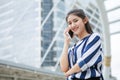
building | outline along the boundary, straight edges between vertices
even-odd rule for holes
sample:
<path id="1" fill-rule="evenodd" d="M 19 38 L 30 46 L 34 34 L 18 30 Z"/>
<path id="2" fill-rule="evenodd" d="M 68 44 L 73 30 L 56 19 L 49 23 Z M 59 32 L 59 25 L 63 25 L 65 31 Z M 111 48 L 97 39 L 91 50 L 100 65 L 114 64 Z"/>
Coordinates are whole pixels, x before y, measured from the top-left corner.
<path id="1" fill-rule="evenodd" d="M 42 50 L 41 51 L 41 57 L 42 59 L 49 46 L 53 39 L 54 35 L 53 26 L 54 28 L 53 23 L 53 17 L 54 13 L 51 13 L 45 24 L 42 26 L 41 35 L 42 38 L 41 43 Z M 53 6 L 53 2 L 50 0 L 42 0 L 41 3 L 41 19 L 42 17 L 41 23 L 43 23 L 43 22 L 52 8 Z M 53 62 L 54 53 L 55 53 L 53 49 L 53 46 L 49 52 L 48 56 L 46 57 L 44 63 L 40 66 L 50 66 L 55 64 L 54 60 Z"/>
<path id="2" fill-rule="evenodd" d="M 25 0 L 1 0 L 0 3 L 0 39 L 0 59 L 20 64 L 23 64 L 35 67 L 39 67 L 40 63 L 40 49 L 41 51 L 40 44 L 40 13 L 39 9 L 40 10 L 39 6 L 41 6 L 37 3 L 40 1 L 30 0 L 32 1 L 27 0 L 23 1 Z"/>
<path id="3" fill-rule="evenodd" d="M 41 58 L 43 59 L 40 66 L 45 67 L 43 68 L 48 67 L 52 67 L 56 65 L 58 56 L 60 56 L 60 54 L 59 54 L 61 50 L 59 50 L 59 47 L 56 47 L 61 45 L 61 47 L 62 47 L 61 43 L 59 34 L 58 35 L 58 30 L 60 26 L 62 19 L 63 21 L 64 15 L 64 1 L 62 0 L 57 1 L 55 0 L 42 0 L 41 3 L 41 9 L 42 9 L 41 13 L 42 21 L 41 23 L 44 23 L 40 25 L 42 25 L 41 35 L 42 39 L 41 44 L 42 49 L 41 54 Z M 56 35 L 57 36 L 59 36 L 59 38 L 57 37 L 57 42 L 55 39 Z M 46 22 L 43 21 L 47 20 L 46 21 Z M 46 18 L 48 19 L 45 19 Z"/>

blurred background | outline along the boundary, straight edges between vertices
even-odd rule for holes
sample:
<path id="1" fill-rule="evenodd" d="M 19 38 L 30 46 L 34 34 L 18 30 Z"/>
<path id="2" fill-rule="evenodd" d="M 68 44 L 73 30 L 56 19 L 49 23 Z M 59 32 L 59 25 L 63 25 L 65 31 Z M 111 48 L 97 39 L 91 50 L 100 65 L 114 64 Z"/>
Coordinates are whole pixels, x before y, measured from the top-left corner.
<path id="1" fill-rule="evenodd" d="M 120 78 L 120 63 L 119 59 L 120 53 L 120 6 L 120 0 L 5 0 L 0 0 L 0 63 L 1 65 L 5 65 L 8 67 L 14 66 L 18 68 L 25 68 L 25 70 L 29 69 L 34 71 L 41 70 L 45 71 L 49 73 L 58 73 L 62 75 L 63 73 L 60 71 L 59 62 L 63 46 L 63 32 L 65 27 L 67 27 L 65 19 L 65 17 L 68 11 L 75 8 L 79 8 L 84 9 L 84 10 L 86 14 L 89 19 L 91 25 L 94 32 L 97 32 L 104 38 L 105 28 L 109 32 L 106 32 L 110 38 L 103 39 L 102 38 L 103 42 L 106 40 L 110 41 L 110 46 L 111 62 L 111 74 L 119 80 Z M 108 26 L 104 26 L 104 20 L 108 20 L 106 21 Z M 104 14 L 100 11 L 103 9 L 104 10 Z M 99 3 L 99 1 L 102 1 L 103 4 Z M 10 80 L 8 79 L 2 79 L 5 80 Z M 104 19 L 102 17 L 105 16 Z"/>

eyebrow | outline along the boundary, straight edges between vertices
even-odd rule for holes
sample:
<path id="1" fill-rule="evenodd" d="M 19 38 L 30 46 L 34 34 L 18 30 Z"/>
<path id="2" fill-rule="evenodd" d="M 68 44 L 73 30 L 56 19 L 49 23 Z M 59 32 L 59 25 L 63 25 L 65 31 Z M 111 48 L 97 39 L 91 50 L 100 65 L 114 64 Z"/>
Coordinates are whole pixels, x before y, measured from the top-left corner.
<path id="1" fill-rule="evenodd" d="M 78 20 L 79 19 L 75 18 L 71 21 Z M 70 22 L 70 21 L 66 21 L 69 22 Z"/>
<path id="2" fill-rule="evenodd" d="M 73 21 L 75 20 L 79 20 L 76 18 L 74 18 Z"/>

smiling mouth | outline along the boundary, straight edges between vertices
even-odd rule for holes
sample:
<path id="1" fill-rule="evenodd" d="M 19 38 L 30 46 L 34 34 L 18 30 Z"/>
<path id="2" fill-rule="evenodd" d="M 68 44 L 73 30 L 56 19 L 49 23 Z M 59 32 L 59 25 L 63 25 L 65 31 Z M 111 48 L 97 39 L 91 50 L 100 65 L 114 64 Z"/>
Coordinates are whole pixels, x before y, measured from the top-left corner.
<path id="1" fill-rule="evenodd" d="M 76 32 L 78 29 L 78 27 L 75 28 L 71 30 L 75 31 L 73 32 Z"/>

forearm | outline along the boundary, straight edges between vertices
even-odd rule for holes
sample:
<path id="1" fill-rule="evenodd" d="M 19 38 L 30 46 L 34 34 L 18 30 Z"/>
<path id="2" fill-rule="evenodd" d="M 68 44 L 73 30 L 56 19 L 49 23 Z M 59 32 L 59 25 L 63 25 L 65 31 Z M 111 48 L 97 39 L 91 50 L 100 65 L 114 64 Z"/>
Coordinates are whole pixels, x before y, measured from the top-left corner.
<path id="1" fill-rule="evenodd" d="M 74 66 L 65 73 L 66 78 L 67 77 L 72 74 L 79 72 L 81 72 L 81 70 L 78 64 L 75 64 Z"/>
<path id="2" fill-rule="evenodd" d="M 68 57 L 68 45 L 69 44 L 65 43 L 63 49 L 60 61 L 60 65 L 61 69 L 63 72 L 67 72 L 69 68 Z"/>

